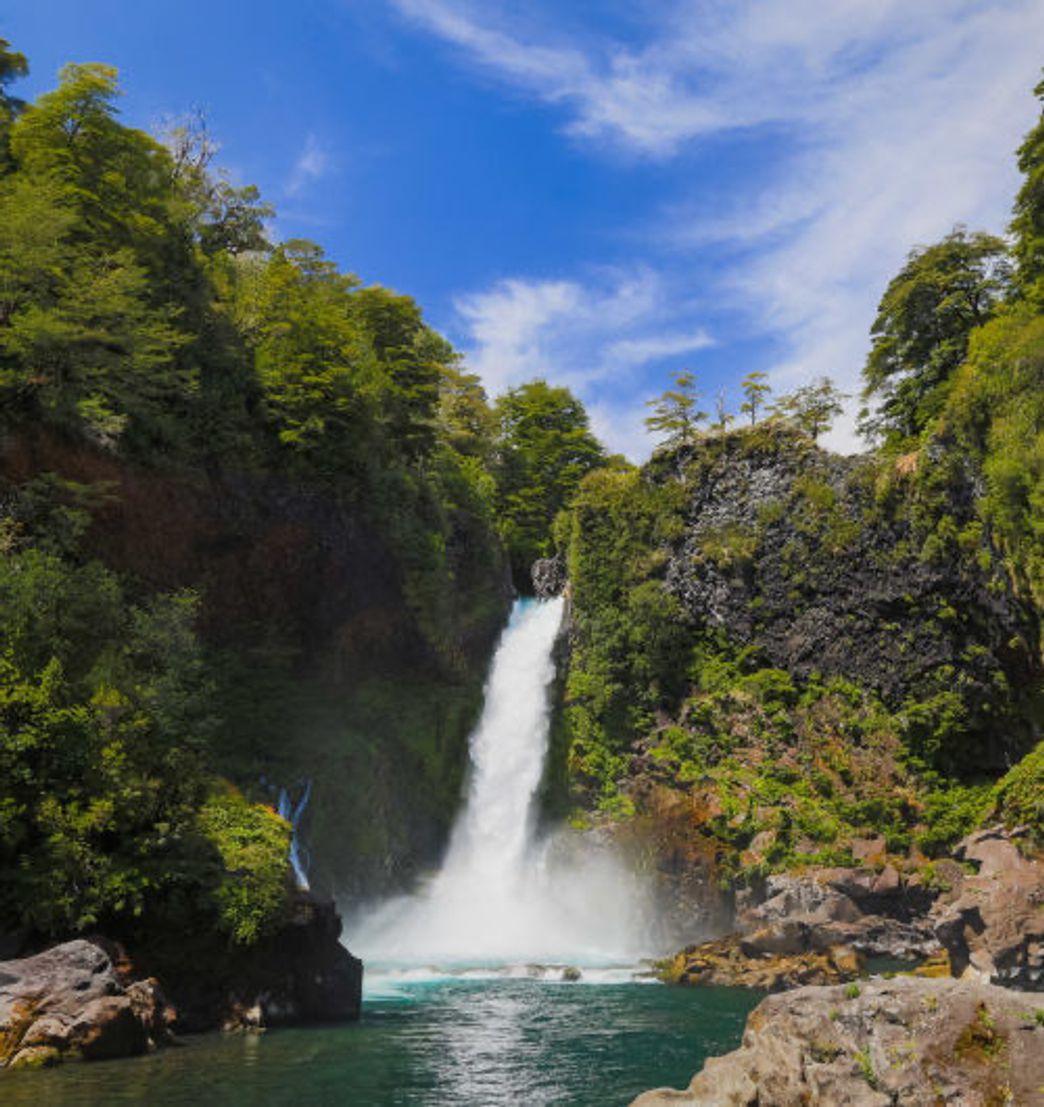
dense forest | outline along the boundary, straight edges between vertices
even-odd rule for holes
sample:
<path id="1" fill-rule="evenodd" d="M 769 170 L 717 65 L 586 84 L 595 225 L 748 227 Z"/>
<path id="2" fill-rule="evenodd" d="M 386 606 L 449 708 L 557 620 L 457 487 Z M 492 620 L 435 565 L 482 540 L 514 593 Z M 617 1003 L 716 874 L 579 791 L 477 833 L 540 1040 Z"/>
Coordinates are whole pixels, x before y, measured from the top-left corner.
<path id="1" fill-rule="evenodd" d="M 1044 121 L 1018 151 L 1023 178 L 1009 240 L 958 228 L 938 244 L 915 249 L 882 298 L 864 378 L 869 453 L 841 459 L 815 444 L 845 399 L 825 380 L 774 400 L 764 372 L 746 376 L 738 420 L 719 398 L 712 418 L 701 412 L 696 377 L 686 372 L 654 403 L 649 425 L 662 441 L 643 468 L 606 454 L 576 397 L 539 379 L 492 400 L 412 299 L 343 271 L 312 241 L 270 242 L 271 205 L 212 166 L 215 143 L 198 116 L 176 121 L 158 138 L 119 122 L 117 73 L 99 64 L 68 65 L 57 88 L 27 105 L 12 93 L 27 59 L 0 42 L 0 667 L 0 931 L 54 937 L 97 928 L 127 938 L 206 929 L 246 946 L 278 926 L 290 886 L 289 825 L 272 810 L 278 792 L 318 780 L 309 814 L 315 876 L 325 890 L 369 892 L 398 886 L 439 853 L 457 803 L 488 654 L 515 590 L 527 591 L 532 561 L 558 555 L 568 569 L 571 614 L 550 798 L 582 822 L 649 811 L 658 786 L 702 796 L 705 834 L 726 883 L 809 860 L 849 860 L 852 838 L 881 830 L 893 851 L 933 858 L 988 814 L 1043 828 L 1040 613 L 1044 607 Z"/>
<path id="2" fill-rule="evenodd" d="M 278 924 L 288 884 L 288 825 L 271 810 L 280 787 L 301 788 L 321 775 L 310 814 L 314 841 L 339 842 L 326 884 L 402 879 L 391 869 L 437 847 L 455 808 L 466 758 L 463 744 L 479 703 L 485 659 L 508 605 L 511 568 L 524 588 L 531 559 L 548 551 L 550 522 L 603 453 L 573 395 L 536 380 L 491 403 L 448 342 L 426 325 L 415 301 L 342 271 L 311 241 L 269 242 L 265 226 L 273 213 L 253 186 L 237 187 L 210 166 L 215 144 L 198 116 L 175 121 L 160 140 L 119 122 L 116 71 L 92 64 L 67 66 L 56 89 L 28 105 L 6 91 L 0 104 L 0 610 L 0 876 L 0 929 L 56 936 L 101 926 L 121 935 L 206 926 L 246 944 Z M 5 44 L 0 61 L 4 89 L 27 72 L 26 59 Z"/>

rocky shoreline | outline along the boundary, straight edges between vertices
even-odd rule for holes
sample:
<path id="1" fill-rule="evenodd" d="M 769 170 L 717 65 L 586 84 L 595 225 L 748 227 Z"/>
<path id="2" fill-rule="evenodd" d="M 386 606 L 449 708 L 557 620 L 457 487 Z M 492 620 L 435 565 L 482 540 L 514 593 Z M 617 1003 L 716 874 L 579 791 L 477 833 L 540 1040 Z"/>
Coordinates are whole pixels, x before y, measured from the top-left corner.
<path id="1" fill-rule="evenodd" d="M 1044 856 L 1033 850 L 1028 834 L 998 826 L 973 832 L 956 847 L 951 858 L 936 864 L 929 882 L 920 874 L 903 875 L 887 861 L 857 869 L 821 869 L 769 877 L 760 890 L 739 899 L 733 935 L 687 947 L 660 966 L 661 978 L 675 984 L 740 986 L 785 993 L 767 997 L 750 1016 L 740 1049 L 709 1061 L 684 1092 L 661 1088 L 634 1101 L 642 1107 L 673 1103 L 728 1107 L 771 1103 L 777 1107 L 810 1103 L 866 1105 L 979 1105 L 1040 1103 L 1044 1082 Z M 865 957 L 884 956 L 910 964 L 909 971 L 864 980 Z"/>
<path id="2" fill-rule="evenodd" d="M 358 1019 L 361 1005 L 362 963 L 340 944 L 341 921 L 333 905 L 303 893 L 296 896 L 288 920 L 280 930 L 258 946 L 245 951 L 196 949 L 186 940 L 181 949 L 181 968 L 176 970 L 169 958 L 130 957 L 120 945 L 99 937 L 72 940 L 27 957 L 0 962 L 0 1069 L 44 1067 L 70 1059 L 94 1060 L 133 1056 L 177 1041 L 177 1034 L 220 1029 L 230 1030 Z M 153 959 L 166 967 L 160 976 L 151 973 Z"/>
<path id="3" fill-rule="evenodd" d="M 855 986 L 807 987 L 767 997 L 750 1015 L 740 1049 L 709 1061 L 685 1091 L 661 1089 L 638 1096 L 632 1107 L 686 1104 L 707 1107 L 800 1107 L 805 1104 L 844 1105 L 851 1107 L 937 1107 L 941 1104 L 969 1107 L 1038 1103 L 1044 1080 L 1044 1027 L 1028 995 L 978 981 L 900 977 Z"/>

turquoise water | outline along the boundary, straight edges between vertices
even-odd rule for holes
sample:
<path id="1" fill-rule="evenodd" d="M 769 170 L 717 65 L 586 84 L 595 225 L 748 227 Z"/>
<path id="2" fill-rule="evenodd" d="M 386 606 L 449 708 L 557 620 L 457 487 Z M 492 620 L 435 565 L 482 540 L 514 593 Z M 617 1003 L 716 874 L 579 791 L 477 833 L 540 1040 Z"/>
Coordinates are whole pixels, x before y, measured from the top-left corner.
<path id="1" fill-rule="evenodd" d="M 460 977 L 399 982 L 366 999 L 362 1021 L 353 1025 L 202 1037 L 146 1057 L 105 1063 L 73 1064 L 40 1073 L 0 1073 L 0 1103 L 7 1107 L 128 1104 L 207 1107 L 307 1107 L 311 1105 L 403 1105 L 543 1107 L 547 1105 L 623 1105 L 642 1090 L 662 1085 L 685 1086 L 705 1058 L 738 1046 L 745 1018 L 759 997 L 731 989 L 678 989 L 647 983 L 555 983 L 526 979 L 469 979 Z"/>

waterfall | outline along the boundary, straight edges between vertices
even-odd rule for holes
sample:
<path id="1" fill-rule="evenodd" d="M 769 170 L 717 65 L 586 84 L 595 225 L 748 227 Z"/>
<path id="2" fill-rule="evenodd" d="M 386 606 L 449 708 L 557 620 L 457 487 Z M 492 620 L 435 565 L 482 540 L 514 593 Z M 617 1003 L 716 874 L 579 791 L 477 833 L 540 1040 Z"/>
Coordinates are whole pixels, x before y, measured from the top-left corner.
<path id="1" fill-rule="evenodd" d="M 306 781 L 302 795 L 296 804 L 292 804 L 288 790 L 284 787 L 280 791 L 277 803 L 277 813 L 291 824 L 292 836 L 289 858 L 297 886 L 300 890 L 309 891 L 309 884 L 307 873 L 307 866 L 299 836 L 299 825 L 310 798 L 312 783 L 310 779 Z"/>
<path id="2" fill-rule="evenodd" d="M 517 885 L 526 868 L 532 847 L 534 799 L 544 770 L 549 719 L 548 687 L 554 676 L 552 650 L 562 617 L 562 599 L 541 602 L 523 601 L 516 606 L 495 657 L 486 692 L 484 713 L 469 743 L 472 768 L 469 792 L 462 816 L 454 830 L 448 855 L 436 886 L 436 892 L 480 882 L 487 895 L 491 888 Z"/>
<path id="3" fill-rule="evenodd" d="M 430 965 L 483 965 L 532 961 L 613 961 L 636 955 L 636 910 L 643 899 L 632 887 L 632 878 L 603 850 L 554 838 L 537 838 L 536 800 L 546 761 L 550 724 L 550 685 L 554 677 L 553 647 L 561 624 L 563 600 L 518 601 L 497 648 L 487 684 L 483 714 L 469 741 L 471 768 L 466 800 L 456 823 L 442 869 L 419 893 L 385 903 L 361 918 L 350 935 L 351 948 L 370 961 Z"/>

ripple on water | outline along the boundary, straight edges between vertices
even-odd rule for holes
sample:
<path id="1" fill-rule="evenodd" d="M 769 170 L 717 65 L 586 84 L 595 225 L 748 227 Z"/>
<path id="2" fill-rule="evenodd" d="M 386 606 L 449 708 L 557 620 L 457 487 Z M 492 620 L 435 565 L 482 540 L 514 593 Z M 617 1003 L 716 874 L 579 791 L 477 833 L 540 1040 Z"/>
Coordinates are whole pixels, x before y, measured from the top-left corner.
<path id="1" fill-rule="evenodd" d="M 397 982 L 395 994 L 368 993 L 361 1022 L 351 1025 L 198 1038 L 187 1046 L 128 1061 L 74 1065 L 43 1073 L 0 1074 L 0 1102 L 6 1107 L 95 1107 L 112 1104 L 146 1104 L 150 1107 L 248 1107 L 304 1107 L 308 1105 L 421 1105 L 425 1107 L 489 1107 L 503 1103 L 535 1107 L 625 1104 L 639 1091 L 659 1085 L 683 1086 L 706 1057 L 738 1046 L 745 1018 L 759 997 L 731 989 L 677 989 L 624 982 L 603 986 L 553 985 L 531 978 L 470 979 L 445 976 Z"/>

